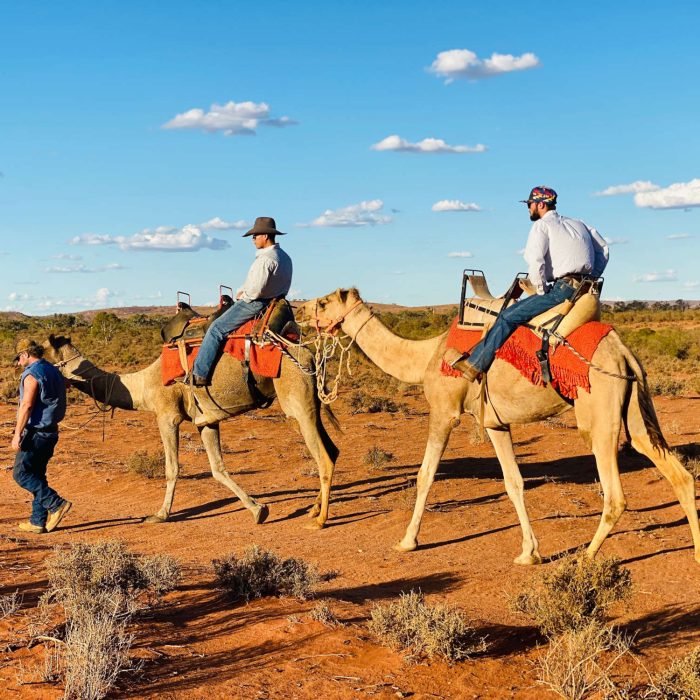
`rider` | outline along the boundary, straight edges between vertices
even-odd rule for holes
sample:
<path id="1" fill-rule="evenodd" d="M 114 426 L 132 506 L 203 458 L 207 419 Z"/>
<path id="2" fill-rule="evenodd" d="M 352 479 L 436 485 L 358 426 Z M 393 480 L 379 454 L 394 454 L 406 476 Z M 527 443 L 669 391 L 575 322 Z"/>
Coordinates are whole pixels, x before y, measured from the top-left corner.
<path id="1" fill-rule="evenodd" d="M 537 186 L 532 189 L 527 200 L 520 200 L 527 205 L 532 225 L 524 254 L 528 267 L 528 277 L 537 290 L 536 294 L 515 303 L 503 310 L 483 340 L 474 347 L 468 355 L 452 351 L 445 359 L 467 379 L 472 382 L 489 369 L 497 352 L 519 325 L 527 322 L 542 313 L 573 297 L 578 283 L 585 276 L 599 277 L 608 263 L 608 245 L 598 232 L 581 221 L 561 216 L 556 211 L 557 193 L 549 187 Z"/>
<path id="2" fill-rule="evenodd" d="M 285 234 L 277 230 L 275 220 L 270 217 L 257 217 L 253 227 L 242 236 L 251 238 L 257 250 L 255 259 L 242 286 L 237 293 L 236 302 L 210 325 L 204 337 L 193 367 L 192 376 L 184 379 L 198 387 L 208 385 L 212 368 L 222 345 L 227 335 L 258 315 L 266 308 L 273 299 L 285 296 L 290 289 L 292 277 L 292 260 L 275 241 L 276 236 Z"/>

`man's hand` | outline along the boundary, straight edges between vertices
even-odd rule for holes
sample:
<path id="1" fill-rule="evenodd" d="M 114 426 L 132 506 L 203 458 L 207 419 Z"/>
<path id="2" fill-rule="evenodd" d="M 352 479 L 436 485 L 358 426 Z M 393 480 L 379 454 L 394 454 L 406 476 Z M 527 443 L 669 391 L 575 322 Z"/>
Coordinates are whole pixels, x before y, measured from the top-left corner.
<path id="1" fill-rule="evenodd" d="M 11 447 L 15 452 L 19 451 L 20 447 L 20 436 L 14 435 L 13 436 L 11 443 Z"/>

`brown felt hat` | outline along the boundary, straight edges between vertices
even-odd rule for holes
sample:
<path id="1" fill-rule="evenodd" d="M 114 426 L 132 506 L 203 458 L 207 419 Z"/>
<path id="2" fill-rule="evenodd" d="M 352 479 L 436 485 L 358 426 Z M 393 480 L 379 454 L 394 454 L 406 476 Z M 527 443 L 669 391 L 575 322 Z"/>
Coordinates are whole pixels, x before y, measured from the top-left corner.
<path id="1" fill-rule="evenodd" d="M 286 234 L 277 230 L 274 218 L 270 217 L 257 217 L 252 228 L 245 233 L 243 237 L 251 236 L 257 234 L 282 235 L 286 235 Z"/>
<path id="2" fill-rule="evenodd" d="M 14 358 L 15 363 L 19 359 L 19 355 L 24 352 L 30 352 L 37 349 L 39 347 L 35 341 L 31 339 L 27 338 L 22 338 L 16 343 L 15 350 L 16 354 Z"/>

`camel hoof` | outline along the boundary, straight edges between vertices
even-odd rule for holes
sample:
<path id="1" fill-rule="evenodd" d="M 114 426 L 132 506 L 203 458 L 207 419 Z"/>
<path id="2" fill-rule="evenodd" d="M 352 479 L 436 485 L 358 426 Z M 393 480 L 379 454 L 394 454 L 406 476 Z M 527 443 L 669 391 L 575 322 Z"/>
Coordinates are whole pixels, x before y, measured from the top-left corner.
<path id="1" fill-rule="evenodd" d="M 152 515 L 145 517 L 142 521 L 142 523 L 147 524 L 158 524 L 166 522 L 168 518 L 156 515 Z"/>
<path id="2" fill-rule="evenodd" d="M 308 517 L 311 518 L 317 518 L 320 513 L 321 508 L 319 504 L 314 504 L 310 509 L 308 513 Z"/>
<path id="3" fill-rule="evenodd" d="M 413 551 L 417 548 L 417 541 L 407 543 L 402 540 L 393 546 L 394 550 L 401 553 L 405 553 Z"/>
<path id="4" fill-rule="evenodd" d="M 514 563 L 520 565 L 537 565 L 542 563 L 542 558 L 538 555 L 534 555 L 522 554 L 514 559 Z"/>
<path id="5" fill-rule="evenodd" d="M 324 522 L 320 522 L 317 519 L 305 524 L 304 529 L 312 531 L 318 531 L 324 528 Z"/>
<path id="6" fill-rule="evenodd" d="M 269 515 L 269 509 L 267 505 L 259 505 L 253 513 L 254 520 L 255 524 L 263 524 Z"/>

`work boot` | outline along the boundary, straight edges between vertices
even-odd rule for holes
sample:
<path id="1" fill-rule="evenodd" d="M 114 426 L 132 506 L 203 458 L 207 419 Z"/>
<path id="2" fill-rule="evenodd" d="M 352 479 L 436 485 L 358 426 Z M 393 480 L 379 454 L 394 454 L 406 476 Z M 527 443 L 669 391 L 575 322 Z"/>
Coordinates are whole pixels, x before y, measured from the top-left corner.
<path id="1" fill-rule="evenodd" d="M 42 534 L 46 533 L 45 527 L 33 524 L 29 521 L 23 521 L 18 524 L 18 529 L 22 531 L 34 534 Z"/>
<path id="2" fill-rule="evenodd" d="M 479 378 L 482 372 L 469 363 L 466 355 L 453 348 L 448 348 L 443 355 L 443 360 L 451 367 L 461 373 L 464 378 L 471 382 L 473 382 Z"/>
<path id="3" fill-rule="evenodd" d="M 188 373 L 179 377 L 176 377 L 174 381 L 197 387 L 204 387 L 209 385 L 208 379 L 193 374 L 188 372 Z"/>
<path id="4" fill-rule="evenodd" d="M 68 512 L 72 506 L 71 502 L 64 500 L 61 506 L 56 510 L 48 515 L 45 530 L 49 532 L 53 531 L 59 524 L 63 518 Z"/>

